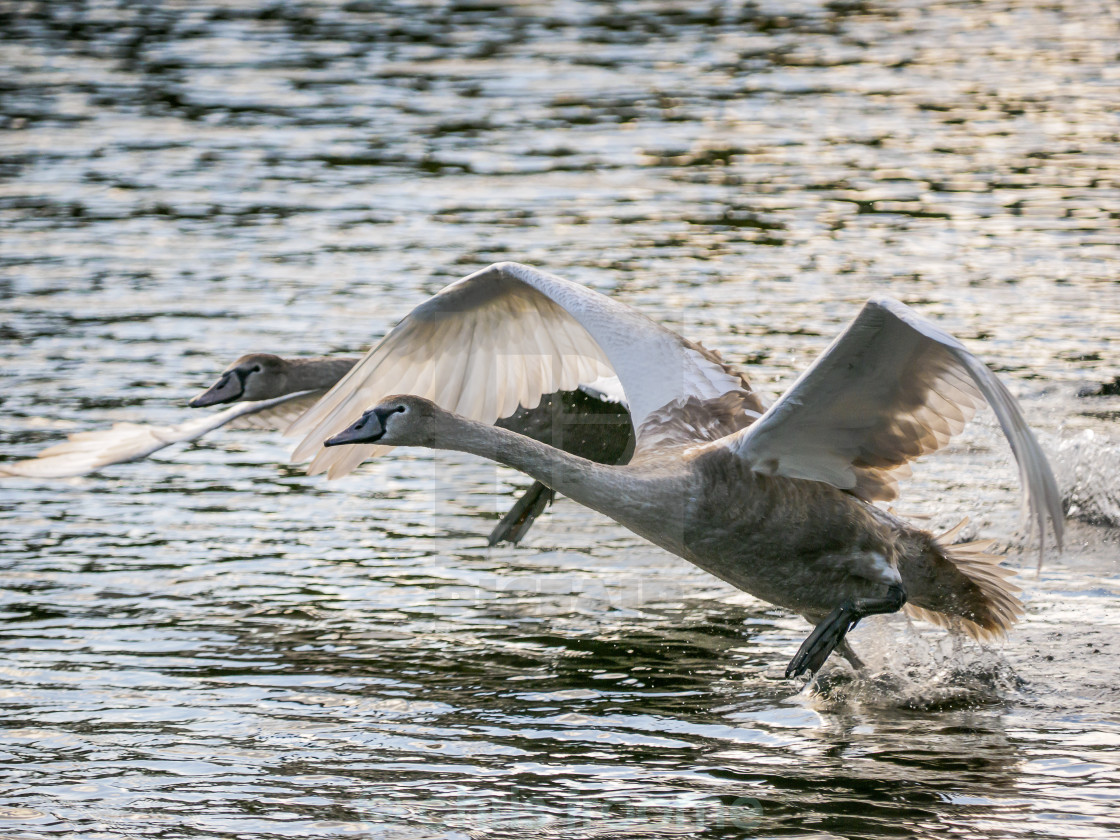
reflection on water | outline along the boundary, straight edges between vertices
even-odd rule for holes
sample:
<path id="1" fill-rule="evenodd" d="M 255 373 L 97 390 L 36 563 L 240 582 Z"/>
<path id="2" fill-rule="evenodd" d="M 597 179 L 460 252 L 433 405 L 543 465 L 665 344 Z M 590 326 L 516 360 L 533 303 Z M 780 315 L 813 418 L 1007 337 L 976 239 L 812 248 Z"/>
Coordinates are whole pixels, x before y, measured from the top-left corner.
<path id="1" fill-rule="evenodd" d="M 3 457 L 25 457 L 68 431 L 126 420 L 177 422 L 185 400 L 243 351 L 360 352 L 428 293 L 498 258 L 531 262 L 616 295 L 750 367 L 761 389 L 779 392 L 873 292 L 898 295 L 967 341 L 1006 378 L 1069 478 L 1074 504 L 1117 498 L 1100 458 L 1116 449 L 1117 396 L 1076 397 L 1119 375 L 1116 13 L 1108 3 L 687 3 L 211 3 L 29 3 L 0 5 L 0 278 Z M 0 832 L 22 837 L 279 836 L 461 837 L 732 836 L 1108 837 L 1119 829 L 1116 525 L 1075 525 L 1066 554 L 1023 579 L 1029 614 L 1002 648 L 986 652 L 893 619 L 865 622 L 853 639 L 879 675 L 853 683 L 840 670 L 813 695 L 777 677 L 804 634 L 803 622 L 737 592 L 563 499 L 519 548 L 486 549 L 484 537 L 521 482 L 513 473 L 463 457 L 408 451 L 333 485 L 284 466 L 281 438 L 232 432 L 83 480 L 0 483 L 3 645 Z M 921 465 L 899 506 L 945 528 L 966 512 L 1020 563 L 1015 470 L 993 420 L 982 418 L 957 444 Z"/>

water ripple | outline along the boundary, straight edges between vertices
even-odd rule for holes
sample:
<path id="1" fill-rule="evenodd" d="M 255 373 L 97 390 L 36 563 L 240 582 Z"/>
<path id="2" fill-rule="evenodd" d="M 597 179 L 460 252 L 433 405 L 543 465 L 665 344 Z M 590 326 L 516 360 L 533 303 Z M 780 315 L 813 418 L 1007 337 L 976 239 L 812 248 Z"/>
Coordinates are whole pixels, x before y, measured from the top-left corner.
<path id="1" fill-rule="evenodd" d="M 780 392 L 873 292 L 899 296 L 968 342 L 1009 382 L 1054 457 L 1075 522 L 1066 554 L 1023 579 L 1028 615 L 1002 647 L 987 652 L 897 619 L 868 621 L 853 636 L 875 676 L 855 681 L 842 669 L 800 694 L 779 673 L 805 633 L 803 622 L 729 588 L 594 515 L 560 499 L 521 548 L 485 548 L 485 535 L 523 482 L 510 471 L 444 453 L 402 453 L 331 486 L 284 465 L 287 440 L 233 431 L 79 480 L 0 483 L 0 718 L 0 833 L 23 837 L 840 837 L 1112 837 L 1117 831 L 1117 612 L 1112 472 L 1120 406 L 1107 387 L 1119 374 L 1116 14 L 1108 4 L 1005 0 L 973 6 L 939 2 L 565 3 L 208 3 L 0 4 L 0 340 L 4 347 L 0 458 L 24 458 L 70 431 L 126 421 L 179 423 L 185 399 L 249 349 L 299 354 L 359 353 L 428 293 L 498 258 L 533 262 L 622 298 L 748 367 L 762 391 Z M 990 415 L 918 470 L 899 505 L 943 529 L 967 513 L 1019 563 L 1017 475 Z"/>

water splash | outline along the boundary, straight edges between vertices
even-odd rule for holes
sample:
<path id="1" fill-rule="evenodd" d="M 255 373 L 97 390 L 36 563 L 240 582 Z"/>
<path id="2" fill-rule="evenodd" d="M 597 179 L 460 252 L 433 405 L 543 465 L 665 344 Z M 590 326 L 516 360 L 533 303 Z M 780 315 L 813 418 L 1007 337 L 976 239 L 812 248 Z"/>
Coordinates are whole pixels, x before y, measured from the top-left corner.
<path id="1" fill-rule="evenodd" d="M 819 676 L 810 689 L 813 704 L 819 708 L 833 710 L 848 707 L 871 709 L 904 709 L 927 712 L 982 707 L 1002 702 L 1022 684 L 1011 666 L 998 650 L 977 644 L 960 635 L 921 631 L 903 618 L 883 623 L 891 626 L 874 629 L 860 640 L 858 651 L 867 666 L 866 672 L 858 673 L 845 664 L 835 664 Z"/>
<path id="2" fill-rule="evenodd" d="M 1067 515 L 1092 524 L 1120 528 L 1120 443 L 1090 429 L 1085 429 L 1076 435 L 1062 439 L 1057 446 L 1057 457 L 1052 460 Z"/>

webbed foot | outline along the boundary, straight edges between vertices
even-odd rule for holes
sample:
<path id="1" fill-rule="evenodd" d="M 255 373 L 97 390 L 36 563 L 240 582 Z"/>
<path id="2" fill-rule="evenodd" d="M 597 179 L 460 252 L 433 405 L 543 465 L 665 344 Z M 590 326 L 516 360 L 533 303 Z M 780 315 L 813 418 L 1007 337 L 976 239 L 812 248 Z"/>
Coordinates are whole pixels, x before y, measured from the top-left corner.
<path id="1" fill-rule="evenodd" d="M 901 585 L 893 584 L 888 587 L 886 598 L 861 598 L 847 599 L 832 611 L 814 630 L 802 644 L 785 671 L 786 678 L 796 677 L 808 671 L 815 674 L 834 650 L 843 643 L 846 635 L 862 618 L 869 615 L 896 612 L 906 603 L 905 593 Z"/>

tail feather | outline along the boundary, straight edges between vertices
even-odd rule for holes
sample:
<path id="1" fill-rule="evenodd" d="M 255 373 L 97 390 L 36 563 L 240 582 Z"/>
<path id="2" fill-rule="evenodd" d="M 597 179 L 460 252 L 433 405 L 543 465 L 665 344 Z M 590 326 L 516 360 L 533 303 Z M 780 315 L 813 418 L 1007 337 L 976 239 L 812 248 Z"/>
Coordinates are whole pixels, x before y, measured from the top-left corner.
<path id="1" fill-rule="evenodd" d="M 909 601 L 904 609 L 910 615 L 952 630 L 962 631 L 978 641 L 986 641 L 1005 634 L 1024 614 L 1023 604 L 1015 594 L 1022 590 L 1007 580 L 1016 571 L 999 566 L 1001 557 L 987 552 L 995 541 L 985 540 L 953 545 L 947 543 L 968 523 L 966 518 L 954 528 L 928 541 L 918 564 L 911 564 L 913 586 L 903 568 Z"/>

